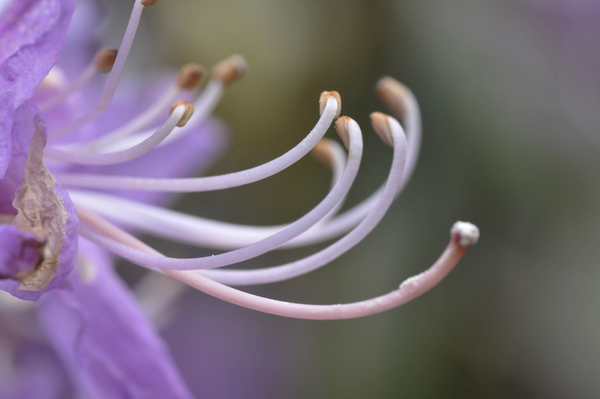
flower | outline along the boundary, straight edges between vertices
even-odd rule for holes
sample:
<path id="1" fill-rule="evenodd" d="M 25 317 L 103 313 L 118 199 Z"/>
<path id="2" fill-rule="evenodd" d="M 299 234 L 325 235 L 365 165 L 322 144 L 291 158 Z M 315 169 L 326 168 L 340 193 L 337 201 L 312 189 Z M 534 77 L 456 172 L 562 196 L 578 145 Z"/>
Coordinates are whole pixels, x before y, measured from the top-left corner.
<path id="1" fill-rule="evenodd" d="M 393 150 L 393 162 L 385 185 L 360 204 L 339 214 L 341 205 L 356 176 L 362 155 L 361 129 L 355 121 L 341 114 L 341 96 L 335 92 L 321 93 L 319 120 L 305 139 L 282 156 L 257 167 L 225 175 L 197 178 L 184 177 L 200 164 L 208 162 L 221 146 L 218 122 L 206 120 L 228 86 L 244 75 L 247 64 L 237 55 L 213 67 L 211 79 L 199 95 L 194 91 L 204 72 L 197 64 L 184 67 L 170 88 L 145 88 L 147 103 L 118 98 L 115 93 L 143 11 L 157 1 L 136 0 L 120 50 L 100 49 L 86 67 L 80 64 L 96 43 L 80 32 L 90 29 L 88 23 L 74 22 L 67 38 L 67 29 L 75 8 L 74 0 L 30 0 L 11 3 L 0 19 L 0 41 L 6 44 L 0 53 L 0 73 L 2 89 L 0 124 L 0 202 L 2 243 L 0 247 L 0 288 L 21 299 L 36 301 L 41 328 L 68 372 L 77 390 L 91 397 L 191 397 L 164 347 L 128 290 L 112 270 L 108 251 L 152 270 L 169 275 L 208 294 L 248 308 L 289 317 L 313 319 L 336 319 L 362 317 L 396 307 L 426 292 L 442 280 L 479 236 L 475 225 L 459 221 L 452 227 L 450 243 L 436 263 L 424 272 L 407 280 L 391 293 L 365 301 L 341 305 L 311 305 L 282 302 L 245 293 L 229 286 L 269 283 L 289 279 L 321 267 L 351 249 L 372 231 L 407 183 L 415 167 L 420 145 L 420 118 L 418 106 L 410 90 L 391 78 L 384 78 L 376 85 L 381 98 L 404 123 L 377 111 L 371 115 L 374 130 Z M 313 210 L 289 225 L 264 227 L 228 224 L 178 213 L 156 205 L 165 202 L 167 193 L 218 190 L 252 183 L 282 171 L 310 152 L 334 171 L 332 190 Z M 208 270 L 239 263 L 278 248 L 306 245 L 342 236 L 339 240 L 309 257 L 287 264 L 254 270 Z M 216 255 L 192 259 L 167 258 L 135 238 L 128 229 L 226 251 Z M 336 118 L 335 127 L 346 148 L 323 136 Z M 97 88 L 94 78 L 101 73 L 110 74 L 99 96 L 93 95 Z M 82 19 L 93 19 L 95 14 L 84 9 Z M 58 58 L 66 39 L 65 58 Z M 94 7 L 93 3 L 82 2 L 79 7 Z"/>

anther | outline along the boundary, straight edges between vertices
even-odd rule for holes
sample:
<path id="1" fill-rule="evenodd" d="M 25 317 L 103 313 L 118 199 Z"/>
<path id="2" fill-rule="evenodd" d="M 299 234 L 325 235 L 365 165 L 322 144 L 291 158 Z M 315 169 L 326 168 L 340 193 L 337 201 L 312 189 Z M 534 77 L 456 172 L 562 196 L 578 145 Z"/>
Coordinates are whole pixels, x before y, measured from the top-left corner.
<path id="1" fill-rule="evenodd" d="M 333 96 L 336 100 L 338 104 L 337 112 L 336 113 L 335 118 L 339 118 L 341 111 L 341 98 L 340 94 L 336 91 L 325 91 L 321 93 L 321 94 L 319 102 L 320 108 L 320 114 L 322 115 L 326 106 L 328 100 L 330 96 Z"/>
<path id="2" fill-rule="evenodd" d="M 141 3 L 144 7 L 148 7 L 153 5 L 157 3 L 159 1 L 157 0 L 142 0 Z"/>
<path id="3" fill-rule="evenodd" d="M 371 123 L 373 128 L 384 142 L 388 145 L 392 147 L 394 146 L 392 133 L 391 128 L 388 121 L 389 115 L 379 112 L 374 112 L 370 114 Z"/>
<path id="4" fill-rule="evenodd" d="M 385 76 L 381 78 L 378 82 L 376 86 L 377 93 L 380 98 L 385 104 L 387 106 L 397 114 L 403 118 L 406 114 L 406 109 L 404 101 L 407 90 L 405 86 L 393 78 Z"/>
<path id="5" fill-rule="evenodd" d="M 176 126 L 181 127 L 185 126 L 185 125 L 194 113 L 194 105 L 191 103 L 184 101 L 178 101 L 171 106 L 169 115 L 170 114 L 171 115 L 175 110 L 178 106 L 183 105 L 186 107 L 184 113 L 179 121 Z"/>
<path id="6" fill-rule="evenodd" d="M 453 226 L 451 230 L 452 237 L 457 237 L 459 242 L 460 246 L 464 247 L 468 247 L 473 245 L 477 243 L 480 234 L 479 230 L 476 226 L 471 223 L 467 222 L 457 221 Z"/>
<path id="7" fill-rule="evenodd" d="M 315 146 L 311 151 L 311 155 L 329 168 L 332 168 L 334 160 L 331 148 L 332 145 L 330 139 L 321 139 Z"/>
<path id="8" fill-rule="evenodd" d="M 181 69 L 176 83 L 177 86 L 182 89 L 192 89 L 196 87 L 200 82 L 205 73 L 205 69 L 201 66 L 197 64 L 188 64 Z"/>
<path id="9" fill-rule="evenodd" d="M 106 73 L 110 72 L 115 62 L 117 55 L 118 51 L 115 49 L 107 48 L 99 51 L 96 55 L 93 62 L 94 67 L 98 73 Z"/>
<path id="10" fill-rule="evenodd" d="M 213 69 L 213 74 L 214 78 L 220 81 L 226 86 L 243 77 L 246 73 L 248 69 L 247 63 L 243 57 L 239 55 L 234 55 L 218 63 Z"/>
<path id="11" fill-rule="evenodd" d="M 335 126 L 336 130 L 342 141 L 347 149 L 349 149 L 349 135 L 348 126 L 352 118 L 346 116 L 342 116 L 337 119 Z"/>

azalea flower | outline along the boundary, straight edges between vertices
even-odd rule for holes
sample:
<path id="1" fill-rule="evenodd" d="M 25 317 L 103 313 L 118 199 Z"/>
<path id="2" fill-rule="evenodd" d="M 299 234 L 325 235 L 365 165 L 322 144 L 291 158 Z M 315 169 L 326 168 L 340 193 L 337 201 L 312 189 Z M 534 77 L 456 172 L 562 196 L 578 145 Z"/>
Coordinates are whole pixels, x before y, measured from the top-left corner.
<path id="1" fill-rule="evenodd" d="M 343 201 L 356 177 L 362 154 L 362 132 L 357 122 L 341 114 L 341 96 L 336 92 L 323 92 L 319 99 L 319 118 L 304 140 L 283 155 L 260 166 L 233 173 L 207 177 L 186 177 L 215 157 L 223 146 L 222 125 L 209 117 L 228 86 L 245 75 L 246 62 L 236 55 L 214 66 L 209 82 L 198 92 L 204 69 L 188 64 L 167 86 L 144 84 L 140 101 L 131 101 L 127 96 L 140 90 L 127 81 L 125 94 L 115 94 L 144 9 L 155 4 L 156 0 L 136 0 L 119 50 L 97 50 L 96 40 L 87 33 L 96 16 L 93 3 L 81 2 L 67 37 L 75 0 L 19 0 L 0 7 L 0 196 L 0 288 L 20 300 L 35 301 L 44 336 L 63 363 L 76 390 L 90 397 L 191 397 L 166 348 L 129 291 L 114 272 L 109 252 L 163 275 L 167 275 L 208 294 L 241 306 L 282 316 L 311 319 L 339 319 L 361 317 L 391 309 L 418 297 L 443 280 L 478 237 L 478 229 L 470 223 L 458 222 L 452 227 L 450 242 L 437 261 L 424 272 L 403 282 L 396 290 L 381 296 L 350 304 L 320 305 L 296 304 L 256 296 L 231 287 L 282 281 L 313 271 L 350 250 L 372 231 L 410 179 L 418 158 L 421 130 L 418 104 L 410 90 L 391 78 L 382 78 L 377 85 L 378 95 L 402 122 L 378 111 L 370 115 L 374 131 L 393 149 L 392 164 L 385 184 L 360 204 L 341 212 Z M 310 152 L 332 170 L 332 190 L 315 208 L 294 222 L 278 226 L 245 226 L 205 219 L 162 208 L 170 193 L 213 191 L 250 184 L 284 170 Z M 342 237 L 314 254 L 291 263 L 252 270 L 216 269 L 245 261 L 276 249 L 308 245 Z M 225 252 L 189 260 L 163 256 L 130 233 L 134 231 Z M 323 137 L 333 123 L 344 145 Z M 97 75 L 109 74 L 98 96 Z"/>

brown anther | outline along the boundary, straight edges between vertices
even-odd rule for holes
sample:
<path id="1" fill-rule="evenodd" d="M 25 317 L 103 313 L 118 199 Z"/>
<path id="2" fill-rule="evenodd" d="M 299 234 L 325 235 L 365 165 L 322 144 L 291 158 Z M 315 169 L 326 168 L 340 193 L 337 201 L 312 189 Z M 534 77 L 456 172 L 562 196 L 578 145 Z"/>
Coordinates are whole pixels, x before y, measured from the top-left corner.
<path id="1" fill-rule="evenodd" d="M 376 85 L 377 94 L 387 107 L 388 107 L 399 116 L 403 117 L 406 113 L 405 97 L 408 89 L 402 84 L 393 78 L 385 76 L 381 78 Z"/>
<path id="2" fill-rule="evenodd" d="M 319 102 L 320 106 L 320 114 L 322 115 L 326 106 L 327 102 L 327 101 L 331 96 L 335 99 L 337 100 L 338 105 L 336 113 L 335 118 L 339 118 L 341 111 L 341 98 L 340 94 L 336 91 L 325 91 L 321 93 L 321 94 Z"/>
<path id="3" fill-rule="evenodd" d="M 185 110 L 181 118 L 177 124 L 176 126 L 181 127 L 185 126 L 193 114 L 194 112 L 194 106 L 193 104 L 186 101 L 178 101 L 173 104 L 170 109 L 169 115 L 170 115 L 174 112 L 177 107 L 181 105 L 185 105 Z"/>
<path id="4" fill-rule="evenodd" d="M 342 141 L 347 149 L 349 149 L 349 128 L 348 126 L 352 118 L 346 116 L 342 116 L 337 119 L 335 126 L 336 130 Z"/>
<path id="5" fill-rule="evenodd" d="M 214 67 L 212 72 L 214 78 L 222 82 L 226 86 L 243 77 L 247 72 L 248 68 L 247 64 L 245 60 L 242 56 L 238 55 L 234 55 L 220 62 Z"/>
<path id="6" fill-rule="evenodd" d="M 379 112 L 374 112 L 370 114 L 371 123 L 374 129 L 380 137 L 384 143 L 392 147 L 394 145 L 393 141 L 393 137 L 389 121 L 390 116 L 386 114 Z"/>
<path id="7" fill-rule="evenodd" d="M 192 89 L 196 87 L 200 82 L 205 73 L 205 69 L 201 66 L 197 64 L 188 64 L 181 69 L 176 83 L 179 88 L 184 89 Z"/>
<path id="8" fill-rule="evenodd" d="M 157 0 L 142 0 L 141 3 L 144 7 L 148 7 L 153 5 L 157 3 L 159 1 Z"/>
<path id="9" fill-rule="evenodd" d="M 313 148 L 311 151 L 311 155 L 315 158 L 320 162 L 326 165 L 327 167 L 332 168 L 333 165 L 332 146 L 331 140 L 327 139 L 321 139 Z"/>
<path id="10" fill-rule="evenodd" d="M 117 55 L 118 51 L 115 49 L 106 48 L 99 51 L 96 55 L 93 62 L 94 66 L 98 72 L 102 73 L 106 73 L 110 72 L 115 62 Z"/>

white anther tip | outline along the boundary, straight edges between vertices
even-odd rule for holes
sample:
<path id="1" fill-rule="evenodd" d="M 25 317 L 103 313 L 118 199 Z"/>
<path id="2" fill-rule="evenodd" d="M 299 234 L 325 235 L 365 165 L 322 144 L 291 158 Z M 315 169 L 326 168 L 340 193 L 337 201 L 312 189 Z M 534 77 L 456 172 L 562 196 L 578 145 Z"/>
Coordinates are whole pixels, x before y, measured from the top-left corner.
<path id="1" fill-rule="evenodd" d="M 213 69 L 213 74 L 214 78 L 220 81 L 227 86 L 235 81 L 240 79 L 247 73 L 248 67 L 246 60 L 240 55 L 234 55 L 218 63 Z"/>
<path id="2" fill-rule="evenodd" d="M 322 115 L 327 104 L 328 98 L 333 97 L 337 102 L 337 109 L 336 113 L 335 118 L 339 118 L 341 111 L 341 98 L 340 94 L 336 91 L 325 91 L 321 93 L 321 94 L 319 102 L 320 108 L 320 114 Z"/>
<path id="3" fill-rule="evenodd" d="M 176 126 L 181 127 L 185 126 L 185 125 L 189 120 L 193 114 L 195 109 L 193 104 L 185 101 L 178 101 L 171 106 L 170 111 L 170 115 L 174 112 L 177 107 L 184 105 L 185 109 L 183 114 Z"/>
<path id="4" fill-rule="evenodd" d="M 458 237 L 459 243 L 461 246 L 466 247 L 471 246 L 477 243 L 480 234 L 478 227 L 471 223 L 467 222 L 457 221 L 453 226 L 451 230 L 451 234 Z"/>
<path id="5" fill-rule="evenodd" d="M 379 112 L 373 112 L 370 116 L 372 126 L 384 143 L 392 147 L 394 146 L 393 137 L 391 127 L 389 122 L 390 116 L 386 114 Z"/>
<path id="6" fill-rule="evenodd" d="M 205 69 L 201 66 L 197 64 L 188 64 L 183 67 L 180 71 L 177 81 L 177 86 L 182 89 L 192 89 L 196 87 L 200 82 L 205 73 Z"/>

